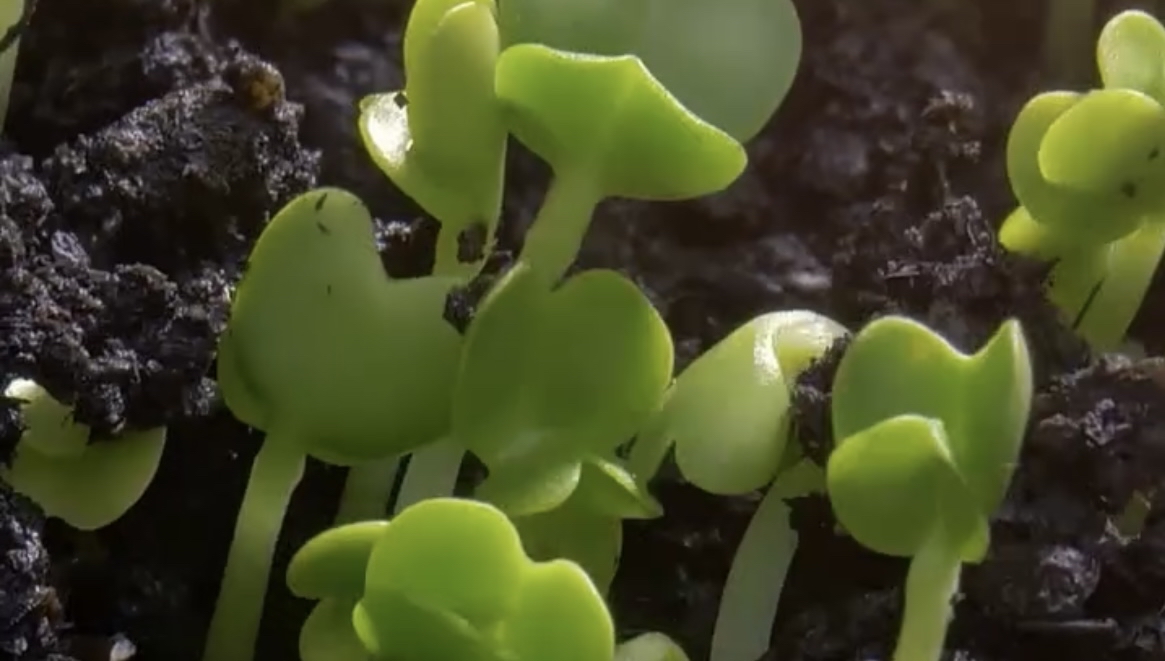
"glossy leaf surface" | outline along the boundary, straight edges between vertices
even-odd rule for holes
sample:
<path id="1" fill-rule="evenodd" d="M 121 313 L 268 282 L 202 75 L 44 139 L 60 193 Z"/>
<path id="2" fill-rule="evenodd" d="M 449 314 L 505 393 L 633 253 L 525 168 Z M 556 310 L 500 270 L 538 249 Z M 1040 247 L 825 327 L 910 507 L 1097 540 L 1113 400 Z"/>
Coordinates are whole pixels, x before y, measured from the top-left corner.
<path id="1" fill-rule="evenodd" d="M 937 516 L 953 525 L 959 521 L 969 541 L 980 533 L 986 519 L 1001 502 L 1018 456 L 1031 405 L 1032 381 L 1030 361 L 1021 328 L 1016 321 L 1007 321 L 978 353 L 965 355 L 923 325 L 902 317 L 885 317 L 870 323 L 855 338 L 840 363 L 833 385 L 832 422 L 837 445 L 827 464 L 827 486 L 839 521 L 864 545 L 884 553 L 910 556 L 932 531 Z"/>
<path id="2" fill-rule="evenodd" d="M 306 450 L 327 461 L 347 463 L 403 453 L 442 435 L 449 425 L 449 402 L 462 338 L 442 317 L 446 295 L 456 281 L 450 278 L 388 279 L 376 248 L 369 211 L 351 194 L 338 189 L 322 189 L 297 197 L 270 222 L 255 246 L 236 296 L 220 351 L 220 369 L 235 370 L 223 378 L 226 403 L 248 419 L 289 430 L 312 444 Z"/>
<path id="3" fill-rule="evenodd" d="M 690 112 L 649 73 L 640 60 L 632 56 L 578 55 L 535 44 L 522 44 L 505 49 L 497 63 L 496 92 L 508 107 L 511 131 L 527 146 L 556 168 L 589 169 L 596 184 L 604 195 L 642 199 L 671 200 L 698 197 L 721 190 L 734 181 L 744 169 L 747 159 L 743 147 L 733 138 Z"/>
<path id="4" fill-rule="evenodd" d="M 1118 14 L 1108 21 L 1100 34 L 1097 44 L 1097 59 L 1103 84 L 1107 88 L 1122 88 L 1140 91 L 1153 97 L 1159 102 L 1165 104 L 1165 28 L 1150 14 L 1137 10 L 1128 10 Z"/>
<path id="5" fill-rule="evenodd" d="M 800 23 L 792 2 L 778 0 L 502 0 L 499 19 L 505 44 L 535 43 L 566 51 L 609 56 L 637 55 L 657 79 L 692 112 L 743 142 L 760 132 L 790 88 L 800 60 L 802 41 Z"/>

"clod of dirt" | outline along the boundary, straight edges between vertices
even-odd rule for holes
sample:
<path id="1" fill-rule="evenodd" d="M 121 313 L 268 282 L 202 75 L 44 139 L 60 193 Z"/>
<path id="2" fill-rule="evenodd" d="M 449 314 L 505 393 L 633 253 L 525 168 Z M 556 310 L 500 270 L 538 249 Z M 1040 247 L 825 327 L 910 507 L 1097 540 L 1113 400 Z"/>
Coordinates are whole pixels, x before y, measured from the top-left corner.
<path id="1" fill-rule="evenodd" d="M 44 520 L 38 509 L 27 499 L 15 493 L 0 480 L 0 598 L 0 658 L 24 661 L 70 661 L 58 635 L 64 624 L 56 592 L 50 581 L 50 564 L 48 554 L 42 545 L 41 536 Z"/>

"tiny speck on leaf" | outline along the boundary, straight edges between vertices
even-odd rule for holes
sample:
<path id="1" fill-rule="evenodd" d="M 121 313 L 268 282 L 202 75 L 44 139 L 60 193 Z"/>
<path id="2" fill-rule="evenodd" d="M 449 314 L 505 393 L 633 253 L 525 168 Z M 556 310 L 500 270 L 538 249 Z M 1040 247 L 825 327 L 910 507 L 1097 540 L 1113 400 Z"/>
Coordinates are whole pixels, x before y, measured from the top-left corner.
<path id="1" fill-rule="evenodd" d="M 1125 182 L 1121 187 L 1121 191 L 1126 197 L 1131 198 L 1136 197 L 1137 193 L 1137 187 L 1135 183 L 1131 182 Z"/>
<path id="2" fill-rule="evenodd" d="M 487 234 L 486 225 L 481 222 L 477 222 L 461 231 L 458 236 L 458 260 L 462 263 L 473 263 L 483 258 Z"/>
<path id="3" fill-rule="evenodd" d="M 403 91 L 393 96 L 393 100 L 397 107 L 402 109 L 408 107 L 408 101 L 407 97 Z"/>
<path id="4" fill-rule="evenodd" d="M 315 204 L 314 208 L 316 212 L 321 211 L 328 197 L 328 193 L 324 193 L 319 196 Z"/>
<path id="5" fill-rule="evenodd" d="M 1148 160 L 1153 160 L 1157 158 L 1160 154 L 1160 150 L 1158 147 L 1154 147 L 1148 154 Z"/>
<path id="6" fill-rule="evenodd" d="M 329 235 L 331 234 L 331 230 L 323 223 L 318 221 L 317 220 L 316 225 L 318 229 L 322 234 Z"/>

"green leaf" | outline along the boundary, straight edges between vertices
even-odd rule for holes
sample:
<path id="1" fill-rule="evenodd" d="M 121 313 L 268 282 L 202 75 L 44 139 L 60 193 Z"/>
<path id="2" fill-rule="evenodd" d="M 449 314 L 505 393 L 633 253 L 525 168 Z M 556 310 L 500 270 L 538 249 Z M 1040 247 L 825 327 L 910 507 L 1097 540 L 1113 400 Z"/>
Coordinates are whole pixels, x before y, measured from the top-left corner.
<path id="1" fill-rule="evenodd" d="M 20 407 L 25 429 L 20 438 L 19 444 L 48 457 L 71 457 L 83 453 L 89 443 L 90 427 L 75 421 L 73 408 L 56 400 L 40 385 L 28 379 L 14 379 L 5 390 L 5 396 L 23 402 Z"/>
<path id="2" fill-rule="evenodd" d="M 622 541 L 622 519 L 616 516 L 596 512 L 575 495 L 555 509 L 512 519 L 520 534 L 526 553 L 535 560 L 548 561 L 561 558 L 577 563 L 587 574 L 600 593 L 606 594 L 616 574 Z"/>
<path id="3" fill-rule="evenodd" d="M 613 661 L 615 645 L 614 627 L 604 601 L 582 569 L 569 561 L 558 560 L 531 565 L 518 588 L 514 611 L 498 629 L 497 636 L 499 643 L 519 661 L 542 661 L 546 659 L 557 661 Z"/>
<path id="4" fill-rule="evenodd" d="M 1165 28 L 1150 14 L 1137 10 L 1127 10 L 1116 15 L 1104 26 L 1097 42 L 1097 59 L 1103 84 L 1107 89 L 1123 88 L 1143 92 L 1165 104 Z"/>
<path id="5" fill-rule="evenodd" d="M 19 443 L 11 466 L 0 468 L 0 474 L 15 490 L 35 501 L 48 516 L 60 518 L 75 529 L 94 530 L 113 523 L 140 499 L 154 478 L 165 446 L 166 427 L 127 432 L 112 440 L 87 445 L 81 452 L 71 455 L 44 454 L 32 446 Z"/>
<path id="6" fill-rule="evenodd" d="M 399 593 L 385 592 L 367 596 L 357 604 L 352 615 L 353 628 L 362 645 L 377 659 L 388 661 L 407 659 L 411 661 L 508 661 L 482 632 L 463 618 L 449 611 L 422 605 Z"/>
<path id="7" fill-rule="evenodd" d="M 517 534 L 504 513 L 484 503 L 451 498 L 438 498 L 422 501 L 403 510 L 389 525 L 375 546 L 368 564 L 364 596 L 365 608 L 375 613 L 390 595 L 400 595 L 426 610 L 454 613 L 476 627 L 492 626 L 506 615 L 515 598 L 513 591 L 528 563 Z"/>
<path id="8" fill-rule="evenodd" d="M 491 468 L 532 457 L 540 461 L 576 461 L 589 454 L 601 454 L 627 440 L 658 405 L 671 377 L 673 354 L 667 326 L 636 285 L 614 271 L 594 270 L 577 275 L 551 293 L 533 271 L 521 263 L 501 279 L 482 304 L 466 335 L 466 344 L 453 402 L 453 432 L 457 441 L 475 453 Z"/>
<path id="9" fill-rule="evenodd" d="M 443 435 L 449 425 L 449 402 L 460 354 L 461 336 L 442 318 L 446 296 L 457 281 L 451 278 L 387 279 L 376 248 L 370 214 L 355 196 L 338 189 L 319 189 L 296 198 L 274 218 L 257 241 L 237 293 L 223 342 L 234 372 L 223 391 L 228 405 L 250 420 L 290 430 L 313 445 L 305 448 L 316 457 L 335 463 L 350 463 L 404 453 Z"/>
<path id="10" fill-rule="evenodd" d="M 491 503 L 513 518 L 547 511 L 561 506 L 579 486 L 583 467 L 579 461 L 540 461 L 543 457 L 535 456 L 529 461 L 507 462 L 491 470 L 489 475 L 476 490 L 475 495 L 478 499 Z"/>
<path id="11" fill-rule="evenodd" d="M 690 112 L 650 74 L 641 61 L 633 56 L 612 57 L 577 54 L 554 50 L 538 44 L 522 44 L 506 48 L 497 62 L 495 92 L 510 110 L 510 128 L 516 137 L 555 168 L 589 168 L 603 195 L 656 200 L 671 200 L 698 197 L 724 189 L 740 175 L 748 160 L 742 146 L 733 138 Z"/>
<path id="12" fill-rule="evenodd" d="M 1099 287 L 1092 296 L 1089 307 L 1081 319 L 1078 329 L 1094 348 L 1104 351 L 1116 351 L 1124 340 L 1128 330 L 1141 307 L 1165 252 L 1165 216 L 1156 216 L 1131 235 L 1112 244 L 1110 250 L 1106 251 L 1106 267 L 1102 281 L 1097 281 Z"/>
<path id="13" fill-rule="evenodd" d="M 832 426 L 839 450 L 854 436 L 894 417 L 915 416 L 940 423 L 949 456 L 981 515 L 989 516 L 1002 500 L 1016 462 L 1029 415 L 1033 388 L 1030 360 L 1021 327 L 1015 320 L 1005 322 L 981 350 L 971 356 L 960 352 L 923 325 L 909 319 L 891 316 L 873 321 L 858 334 L 840 362 L 832 390 Z M 903 482 L 901 491 L 920 499 L 925 490 Z M 834 486 L 832 459 L 826 473 L 831 496 Z M 908 423 L 916 428 L 922 423 Z"/>
<path id="14" fill-rule="evenodd" d="M 833 510 L 842 526 L 862 545 L 876 552 L 889 555 L 909 557 L 919 550 L 934 528 L 950 516 L 939 494 L 962 481 L 950 452 L 943 424 L 939 419 L 917 415 L 900 415 L 889 418 L 846 436 L 831 454 L 827 469 L 827 489 Z"/>
<path id="15" fill-rule="evenodd" d="M 1054 184 L 1045 179 L 1041 169 L 1040 155 L 1044 138 L 1052 125 L 1081 99 L 1082 95 L 1066 92 L 1051 92 L 1036 96 L 1024 106 L 1012 127 L 1007 144 L 1007 171 L 1014 193 L 1032 220 L 1053 229 L 1054 234 L 1063 237 L 1060 241 L 1074 245 L 1106 243 L 1126 235 L 1135 229 L 1140 222 L 1145 210 L 1144 200 L 1130 198 L 1120 192 L 1119 187 L 1103 194 L 1078 190 Z"/>
<path id="16" fill-rule="evenodd" d="M 675 439 L 676 461 L 685 478 L 704 490 L 716 494 L 741 494 L 761 487 L 773 480 L 787 447 L 789 428 L 788 408 L 791 400 L 790 388 L 799 373 L 847 331 L 843 327 L 825 317 L 808 311 L 784 311 L 759 316 L 736 330 L 689 365 L 679 377 L 661 412 L 668 435 Z"/>
<path id="17" fill-rule="evenodd" d="M 615 661 L 688 661 L 689 657 L 678 644 L 667 636 L 661 633 L 649 632 L 638 636 L 619 645 L 616 651 Z"/>
<path id="18" fill-rule="evenodd" d="M 634 476 L 619 462 L 595 456 L 591 456 L 584 460 L 580 485 L 575 494 L 580 506 L 590 511 L 622 519 L 647 519 L 656 518 L 663 515 L 662 505 L 641 485 L 636 482 Z"/>
<path id="19" fill-rule="evenodd" d="M 500 215 L 507 133 L 493 88 L 494 70 L 499 52 L 499 39 L 492 0 L 421 0 L 412 11 L 405 34 L 405 92 L 373 95 L 362 100 L 359 125 L 365 145 L 376 164 L 407 194 L 443 224 L 438 247 L 438 266 L 457 264 L 457 235 L 480 223 L 491 237 Z M 462 276 L 473 275 L 480 261 L 453 269 Z"/>
<path id="20" fill-rule="evenodd" d="M 297 597 L 319 599 L 331 597 L 357 599 L 364 591 L 365 577 L 368 563 L 375 545 L 380 539 L 389 525 L 389 521 L 365 521 L 332 528 L 313 537 L 297 551 L 290 561 L 287 572 L 287 583 L 290 590 Z"/>
<path id="21" fill-rule="evenodd" d="M 1052 122 L 1041 142 L 1038 157 L 1041 173 L 1049 183 L 1095 194 L 1121 195 L 1134 201 L 1143 200 L 1145 210 L 1165 204 L 1165 195 L 1160 190 L 1165 177 L 1165 107 L 1143 93 L 1124 89 L 1094 91 L 1081 98 Z"/>
<path id="22" fill-rule="evenodd" d="M 298 649 L 300 661 L 370 661 L 373 657 L 362 644 L 356 634 L 352 622 L 353 609 L 356 603 L 356 599 L 325 599 L 316 604 L 306 620 L 300 632 Z"/>
<path id="23" fill-rule="evenodd" d="M 802 43 L 800 23 L 793 4 L 787 0 L 601 0 L 503 0 L 499 17 L 505 46 L 523 43 L 542 44 L 558 50 L 607 56 L 638 55 L 655 78 L 695 114 L 744 143 L 759 133 L 790 89 L 800 59 Z"/>

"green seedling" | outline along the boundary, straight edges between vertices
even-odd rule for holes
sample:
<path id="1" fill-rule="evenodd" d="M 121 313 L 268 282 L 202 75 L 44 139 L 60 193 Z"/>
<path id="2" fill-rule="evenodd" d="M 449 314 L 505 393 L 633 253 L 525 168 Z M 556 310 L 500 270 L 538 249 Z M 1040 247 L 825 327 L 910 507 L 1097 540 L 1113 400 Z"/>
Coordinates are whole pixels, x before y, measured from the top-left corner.
<path id="1" fill-rule="evenodd" d="M 409 17 L 404 38 L 404 67 L 406 86 L 403 91 L 369 96 L 362 101 L 359 125 L 366 147 L 376 163 L 399 188 L 441 223 L 433 274 L 469 277 L 478 272 L 486 252 L 463 254 L 459 247 L 474 231 L 484 238 L 491 237 L 500 216 L 507 131 L 494 91 L 494 71 L 500 48 L 494 0 L 418 0 Z"/>
<path id="2" fill-rule="evenodd" d="M 585 271 L 551 291 L 529 266 L 520 262 L 489 292 L 468 329 L 453 400 L 452 437 L 482 460 L 490 474 L 475 495 L 497 505 L 544 540 L 553 539 L 555 553 L 580 560 L 618 548 L 619 519 L 659 515 L 658 504 L 637 484 L 614 457 L 615 448 L 629 439 L 658 406 L 673 374 L 673 349 L 667 326 L 639 289 L 624 277 L 610 270 Z M 605 560 L 584 563 L 604 586 L 614 568 Z M 607 531 L 603 536 L 581 536 L 573 528 L 578 524 Z M 570 547 L 570 539 L 586 546 Z"/>
<path id="3" fill-rule="evenodd" d="M 963 562 L 981 562 L 989 544 L 989 518 L 1002 501 L 1018 458 L 1030 411 L 1033 384 L 1028 350 L 1018 321 L 1006 321 L 978 354 L 964 355 L 922 324 L 900 317 L 884 317 L 868 324 L 854 339 L 841 361 L 832 388 L 832 423 L 836 444 L 826 466 L 827 491 L 837 520 L 858 542 L 877 553 L 912 558 L 905 588 L 905 609 L 893 661 L 939 661 Z"/>
<path id="4" fill-rule="evenodd" d="M 227 405 L 240 420 L 266 432 L 244 495 L 205 652 L 206 661 L 246 661 L 252 656 L 274 546 L 291 493 L 299 482 L 307 455 L 345 467 L 380 461 L 414 450 L 447 434 L 451 399 L 462 337 L 442 317 L 446 296 L 458 280 L 446 276 L 393 281 L 386 276 L 375 245 L 371 215 L 355 196 L 338 189 L 321 189 L 302 195 L 291 202 L 269 223 L 252 251 L 219 346 L 218 377 Z"/>
<path id="5" fill-rule="evenodd" d="M 26 429 L 17 445 L 11 465 L 0 469 L 0 475 L 18 492 L 30 498 L 49 516 L 60 518 L 75 529 L 92 530 L 106 526 L 119 518 L 140 499 L 155 476 L 165 445 L 166 431 L 164 427 L 123 433 L 114 438 L 90 444 L 90 428 L 72 419 L 72 409 L 59 402 L 37 384 L 25 379 L 17 379 L 8 386 L 4 396 L 20 401 Z"/>
<path id="6" fill-rule="evenodd" d="M 614 626 L 603 600 L 583 570 L 568 560 L 535 562 L 525 554 L 517 532 L 505 514 L 484 502 L 439 497 L 412 505 L 390 522 L 369 522 L 332 529 L 308 542 L 294 557 L 288 571 L 288 584 L 296 595 L 321 600 L 300 637 L 303 661 L 323 660 L 396 659 L 403 661 L 467 661 L 484 659 L 518 661 L 601 661 L 615 658 Z M 350 647 L 357 640 L 364 651 Z"/>
<path id="7" fill-rule="evenodd" d="M 1106 25 L 1098 41 L 1097 54 L 1104 88 L 1083 94 L 1051 91 L 1037 96 L 1027 103 L 1014 123 L 1007 145 L 1008 174 L 1020 206 L 1006 221 L 1000 231 L 1001 243 L 1011 250 L 1054 262 L 1048 294 L 1082 336 L 1097 348 L 1107 350 L 1119 347 L 1144 297 L 1165 248 L 1165 82 L 1165 28 L 1147 13 L 1132 11 L 1119 14 Z"/>
<path id="8" fill-rule="evenodd" d="M 658 413 L 632 447 L 631 467 L 640 483 L 648 482 L 674 443 L 676 464 L 686 479 L 709 493 L 739 495 L 773 484 L 754 515 L 739 546 L 723 592 L 712 647 L 712 661 L 752 661 L 766 652 L 784 577 L 796 548 L 796 536 L 788 524 L 789 511 L 782 500 L 823 488 L 823 477 L 817 465 L 800 457 L 799 448 L 789 442 L 792 433 L 790 416 L 791 388 L 800 373 L 848 331 L 824 316 L 808 311 L 785 311 L 761 315 L 738 328 L 689 365 L 679 376 Z"/>
<path id="9" fill-rule="evenodd" d="M 36 6 L 36 0 L 0 0 L 0 123 L 6 118 L 9 104 L 9 98 L 19 51 L 20 39 L 30 20 Z"/>
<path id="10" fill-rule="evenodd" d="M 801 26 L 792 1 L 783 0 L 501 0 L 499 20 L 504 48 L 520 44 L 539 44 L 561 51 L 607 56 L 635 55 L 651 75 L 688 110 L 743 143 L 755 136 L 769 120 L 791 86 L 801 55 Z"/>
<path id="11" fill-rule="evenodd" d="M 551 165 L 555 175 L 545 201 L 527 235 L 520 258 L 551 286 L 561 278 L 576 257 L 596 205 L 607 196 L 652 200 L 676 200 L 702 196 L 724 189 L 740 175 L 747 161 L 744 149 L 735 139 L 688 111 L 634 56 L 597 56 L 558 51 L 539 44 L 524 43 L 507 48 L 497 61 L 496 88 L 499 99 L 507 105 L 509 130 L 523 143 Z"/>

